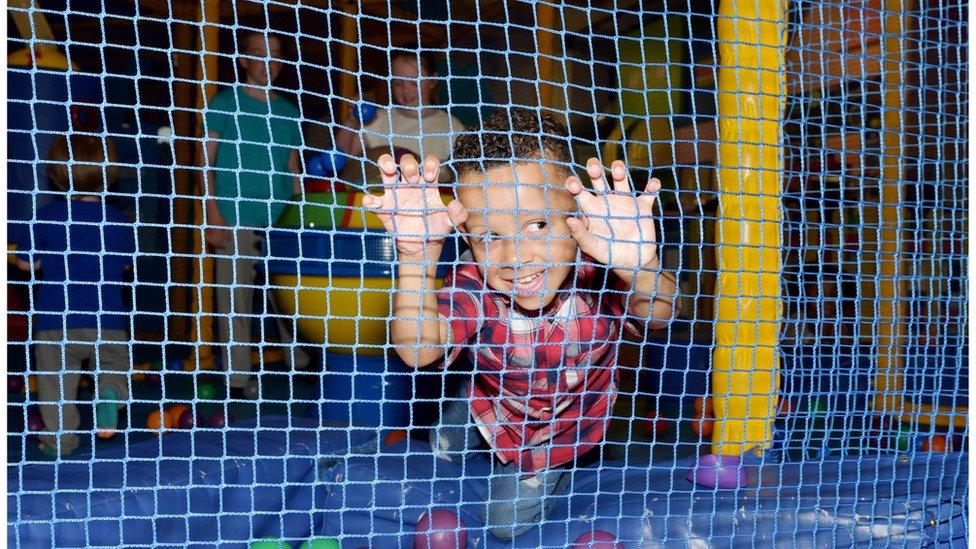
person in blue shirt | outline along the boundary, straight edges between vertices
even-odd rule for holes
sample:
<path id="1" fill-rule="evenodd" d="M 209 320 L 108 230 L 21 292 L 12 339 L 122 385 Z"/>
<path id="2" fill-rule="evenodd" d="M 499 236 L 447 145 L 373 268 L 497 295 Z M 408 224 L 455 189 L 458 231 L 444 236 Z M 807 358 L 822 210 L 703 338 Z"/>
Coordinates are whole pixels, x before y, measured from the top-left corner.
<path id="1" fill-rule="evenodd" d="M 34 219 L 14 232 L 18 267 L 33 272 L 33 341 L 40 413 L 46 430 L 38 437 L 40 450 L 49 456 L 70 454 L 79 447 L 79 413 L 75 403 L 83 360 L 87 360 L 96 374 L 95 434 L 102 439 L 112 437 L 117 429 L 119 413 L 129 398 L 127 375 L 131 368 L 128 332 L 131 316 L 124 303 L 123 291 L 135 251 L 135 227 L 119 210 L 104 201 L 103 194 L 115 179 L 117 170 L 114 146 L 107 138 L 72 134 L 55 140 L 50 151 L 48 171 L 51 188 L 65 196 L 37 210 Z"/>
<path id="2" fill-rule="evenodd" d="M 281 41 L 275 36 L 251 31 L 240 37 L 241 55 L 237 60 L 244 82 L 220 91 L 207 103 L 203 123 L 205 145 L 200 163 L 203 168 L 206 193 L 204 237 L 209 247 L 216 254 L 214 279 L 219 335 L 223 340 L 219 347 L 224 369 L 230 371 L 228 384 L 233 397 L 254 399 L 258 396 L 257 381 L 252 377 L 251 342 L 252 301 L 255 288 L 255 265 L 263 253 L 264 233 L 277 219 L 293 196 L 301 194 L 299 149 L 302 145 L 299 110 L 271 87 L 282 66 Z M 291 346 L 285 354 L 289 368 L 303 369 L 311 361 L 303 349 Z M 279 333 L 290 344 L 296 331 L 285 326 L 284 318 L 276 314 Z"/>

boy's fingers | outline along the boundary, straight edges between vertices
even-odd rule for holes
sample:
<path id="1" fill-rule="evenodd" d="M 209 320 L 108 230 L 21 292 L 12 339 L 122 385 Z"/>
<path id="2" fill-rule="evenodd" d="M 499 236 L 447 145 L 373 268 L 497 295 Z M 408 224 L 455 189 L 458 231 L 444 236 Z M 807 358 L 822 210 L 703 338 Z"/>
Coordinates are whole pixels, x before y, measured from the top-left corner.
<path id="1" fill-rule="evenodd" d="M 382 207 L 383 202 L 382 198 L 371 194 L 365 194 L 363 200 L 363 205 L 371 209 L 378 209 Z"/>
<path id="2" fill-rule="evenodd" d="M 423 177 L 426 182 L 431 183 L 437 181 L 439 173 L 440 163 L 440 159 L 433 155 L 428 155 L 424 161 Z"/>
<path id="3" fill-rule="evenodd" d="M 584 187 L 581 181 L 578 177 L 574 176 L 569 176 L 566 180 L 564 184 L 568 192 L 569 192 L 574 196 L 576 196 L 583 192 Z"/>
<path id="4" fill-rule="evenodd" d="M 395 182 L 397 166 L 395 161 L 390 154 L 384 154 L 378 158 L 378 164 L 384 186 L 392 186 Z"/>
<path id="5" fill-rule="evenodd" d="M 404 154 L 401 158 L 400 165 L 401 177 L 405 182 L 415 184 L 420 182 L 420 172 L 418 163 L 412 154 Z"/>
<path id="6" fill-rule="evenodd" d="M 587 174 L 591 182 L 594 189 L 603 193 L 606 189 L 606 186 L 604 178 L 604 169 L 602 164 L 597 158 L 590 158 L 587 163 L 586 170 L 587 168 Z"/>
<path id="7" fill-rule="evenodd" d="M 613 182 L 613 187 L 615 191 L 624 192 L 629 192 L 631 188 L 627 171 L 625 164 L 619 160 L 615 160 L 611 166 L 611 171 Z"/>
<path id="8" fill-rule="evenodd" d="M 659 192 L 662 186 L 661 181 L 656 178 L 650 178 L 645 188 L 645 193 L 655 193 Z"/>
<path id="9" fill-rule="evenodd" d="M 468 211 L 461 203 L 461 202 L 455 199 L 448 204 L 447 211 L 451 223 L 454 227 L 458 227 L 466 221 L 468 216 Z"/>

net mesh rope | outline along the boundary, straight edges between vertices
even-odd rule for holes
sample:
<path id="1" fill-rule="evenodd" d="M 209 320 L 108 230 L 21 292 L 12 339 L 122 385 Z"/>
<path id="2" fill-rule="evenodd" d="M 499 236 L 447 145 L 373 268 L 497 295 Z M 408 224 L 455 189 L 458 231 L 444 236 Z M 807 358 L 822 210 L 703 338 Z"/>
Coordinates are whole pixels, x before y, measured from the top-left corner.
<path id="1" fill-rule="evenodd" d="M 431 526 L 476 546 L 516 546 L 603 546 L 607 534 L 629 547 L 713 539 L 740 544 L 862 542 L 877 536 L 907 541 L 960 539 L 965 473 L 929 461 L 965 449 L 968 394 L 968 67 L 965 5 L 950 1 L 889 5 L 867 0 L 853 4 L 805 1 L 745 10 L 782 26 L 782 40 L 760 35 L 761 47 L 722 35 L 719 8 L 703 2 L 649 9 L 638 2 L 524 3 L 241 3 L 212 6 L 135 2 L 59 9 L 25 2 L 8 8 L 19 29 L 8 38 L 8 391 L 8 545 L 183 545 L 197 543 L 300 543 L 317 535 L 350 547 L 409 545 L 438 508 L 454 514 Z M 461 225 L 447 235 L 432 278 L 404 290 L 403 272 L 418 273 L 364 199 L 384 193 L 379 160 L 382 153 L 443 156 L 444 166 L 426 185 L 439 189 L 418 207 L 425 216 L 466 193 L 472 213 L 513 228 Z M 582 252 L 558 256 L 573 237 L 522 223 L 561 224 L 562 169 L 580 176 L 594 203 L 605 207 L 613 195 L 631 207 L 657 179 L 652 222 L 658 259 L 649 270 L 675 276 L 674 290 L 660 277 L 647 289 Z M 511 168 L 514 180 L 482 188 L 473 207 L 450 156 L 453 142 L 496 113 L 524 107 L 537 128 L 545 114 L 567 127 L 567 158 L 552 172 L 536 157 L 474 155 L 480 174 Z M 808 472 L 772 475 L 763 490 L 737 492 L 748 519 L 733 525 L 723 518 L 721 492 L 684 480 L 704 456 L 738 444 L 750 460 Z M 442 291 L 450 329 L 473 330 L 465 342 L 407 338 L 394 296 L 426 296 L 467 274 L 489 278 L 469 303 Z M 813 496 L 839 522 L 858 501 L 896 497 L 900 480 L 915 490 L 862 524 L 821 532 L 795 492 Z M 532 466 L 519 477 L 485 439 L 494 430 L 518 437 L 529 407 L 540 450 L 522 459 L 559 461 L 558 467 Z M 571 427 L 551 420 L 540 395 L 567 399 L 592 383 L 611 408 L 596 418 L 575 399 Z M 529 497 L 550 490 L 545 520 L 531 514 L 486 527 L 483 509 Z M 428 441 L 444 442 L 436 427 L 453 414 L 472 433 L 450 466 L 433 459 Z M 607 167 L 622 160 L 631 190 L 603 194 L 585 174 L 591 156 Z M 515 306 L 546 293 L 520 274 L 528 270 L 555 279 L 556 307 L 538 315 Z M 665 318 L 628 324 L 627 310 L 643 297 L 674 302 Z M 584 351 L 605 346 L 617 355 L 612 382 L 597 384 Z M 465 390 L 472 383 L 524 395 L 480 408 Z M 729 383 L 715 381 L 728 346 L 751 356 Z M 750 416 L 770 428 L 734 437 L 738 397 Z M 538 166 L 548 186 L 536 202 L 518 166 Z M 775 185 L 775 193 L 734 190 L 750 170 Z M 432 350 L 457 362 L 414 369 L 403 362 Z M 777 75 L 782 85 L 751 90 L 740 81 L 749 74 Z M 399 172 L 389 194 L 396 211 L 411 186 Z M 86 170 L 111 183 L 107 189 L 80 189 Z M 121 401 L 114 437 L 97 436 L 117 416 L 106 387 Z M 751 259 L 771 246 L 778 268 Z M 591 442 L 585 427 L 605 420 L 605 432 Z M 51 160 L 61 136 L 68 136 L 65 160 Z M 774 312 L 750 313 L 753 302 L 775 302 Z M 716 336 L 724 325 L 738 330 L 731 344 Z M 749 109 L 749 94 L 779 111 Z M 411 230 L 432 232 L 437 219 L 429 217 Z M 762 52 L 754 69 L 744 60 L 749 48 Z M 777 379 L 763 394 L 757 371 Z M 591 228 L 624 213 L 591 216 Z M 748 300 L 745 279 L 764 281 Z M 751 146 L 777 151 L 750 159 Z M 893 455 L 908 469 L 886 470 Z M 403 104 L 421 94 L 429 106 Z"/>

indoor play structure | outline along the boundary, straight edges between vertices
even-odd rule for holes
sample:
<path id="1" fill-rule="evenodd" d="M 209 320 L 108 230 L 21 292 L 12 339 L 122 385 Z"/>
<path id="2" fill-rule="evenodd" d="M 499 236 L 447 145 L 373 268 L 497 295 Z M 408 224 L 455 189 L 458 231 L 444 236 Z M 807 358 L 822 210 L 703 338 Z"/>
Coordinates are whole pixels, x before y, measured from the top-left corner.
<path id="1" fill-rule="evenodd" d="M 121 206 L 140 231 L 132 287 L 132 394 L 121 432 L 109 440 L 88 439 L 75 454 L 51 460 L 37 452 L 35 437 L 43 429 L 30 362 L 31 275 L 11 275 L 8 292 L 23 329 L 10 347 L 8 378 L 8 546 L 13 547 L 145 546 L 296 547 L 844 547 L 855 546 L 966 547 L 968 534 L 968 181 L 966 16 L 963 3 L 902 0 L 697 2 L 651 9 L 639 1 L 564 3 L 481 0 L 477 2 L 108 2 L 97 11 L 48 12 L 45 3 L 17 0 L 8 7 L 18 33 L 9 37 L 9 228 L 22 231 L 51 196 L 45 178 L 44 150 L 58 133 L 83 131 L 115 139 L 124 173 L 107 199 Z M 438 56 L 439 106 L 473 122 L 493 108 L 525 104 L 565 116 L 576 159 L 624 160 L 638 189 L 652 175 L 663 180 L 659 217 L 663 262 L 680 277 L 680 312 L 665 330 L 621 345 L 619 393 L 604 446 L 574 463 L 566 491 L 554 496 L 548 517 L 508 543 L 495 538 L 480 520 L 492 464 L 480 453 L 457 465 L 435 460 L 425 435 L 446 389 L 465 368 L 411 370 L 392 353 L 388 325 L 398 265 L 394 240 L 362 205 L 365 193 L 378 191 L 374 155 L 352 159 L 331 142 L 348 108 L 366 122 L 386 103 L 390 47 L 416 43 Z M 255 361 L 263 391 L 254 402 L 231 398 L 214 349 L 213 260 L 202 240 L 199 119 L 219 86 L 233 85 L 238 36 L 247 28 L 284 37 L 284 73 L 274 89 L 300 104 L 305 143 L 301 151 L 303 189 L 266 234 L 260 285 L 277 310 L 254 315 Z M 280 365 L 283 350 L 267 333 L 271 313 L 295 320 L 299 344 L 314 350 L 318 369 L 292 373 Z M 438 262 L 438 285 L 458 263 L 465 245 L 455 234 Z M 82 430 L 92 430 L 92 378 L 81 377 Z"/>

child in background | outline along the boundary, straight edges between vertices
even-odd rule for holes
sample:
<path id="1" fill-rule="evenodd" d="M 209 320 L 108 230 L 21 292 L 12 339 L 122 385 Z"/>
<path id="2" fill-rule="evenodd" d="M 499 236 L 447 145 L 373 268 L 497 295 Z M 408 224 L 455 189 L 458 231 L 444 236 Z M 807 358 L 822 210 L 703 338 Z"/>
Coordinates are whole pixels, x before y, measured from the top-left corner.
<path id="1" fill-rule="evenodd" d="M 434 106 L 434 96 L 438 81 L 435 62 L 428 54 L 417 51 L 417 47 L 405 47 L 391 51 L 391 101 L 393 105 L 388 109 L 379 109 L 375 119 L 365 121 L 365 125 L 357 118 L 356 109 L 350 109 L 336 133 L 336 146 L 352 156 L 361 156 L 363 148 L 390 147 L 391 154 L 394 150 L 407 150 L 427 156 L 434 156 L 443 160 L 450 156 L 454 135 L 465 130 L 464 124 L 444 110 Z M 449 170 L 441 170 L 439 179 L 444 182 L 450 175 Z"/>
<path id="2" fill-rule="evenodd" d="M 127 374 L 131 367 L 127 331 L 129 320 L 122 294 L 124 276 L 131 267 L 135 246 L 135 227 L 119 210 L 105 202 L 102 195 L 113 182 L 117 172 L 115 150 L 110 140 L 92 136 L 73 135 L 56 139 L 50 151 L 48 172 L 52 190 L 67 194 L 67 200 L 56 201 L 37 211 L 36 218 L 14 241 L 17 246 L 17 264 L 21 269 L 43 273 L 35 282 L 33 292 L 35 369 L 37 373 L 39 408 L 47 432 L 39 437 L 39 449 L 48 456 L 71 454 L 79 445 L 79 413 L 75 404 L 83 360 L 89 360 L 93 371 L 97 372 L 95 420 L 98 438 L 109 438 L 115 434 L 120 410 L 129 397 Z"/>
<path id="3" fill-rule="evenodd" d="M 632 193 L 623 162 L 611 165 L 612 188 L 606 187 L 604 166 L 595 158 L 586 163 L 593 193 L 572 175 L 566 128 L 552 118 L 521 108 L 494 114 L 479 131 L 459 137 L 452 154 L 458 177 L 457 199 L 445 207 L 436 188 L 437 159 L 428 157 L 421 168 L 413 157 L 403 157 L 398 168 L 389 155 L 379 159 L 386 192 L 382 197 L 370 196 L 363 202 L 381 217 L 388 231 L 396 236 L 399 269 L 390 334 L 399 356 L 414 368 L 441 362 L 446 367 L 466 350 L 475 370 L 471 380 L 458 395 L 450 395 L 439 424 L 431 430 L 431 445 L 437 457 L 458 463 L 485 441 L 493 455 L 493 467 L 483 519 L 494 536 L 507 541 L 541 521 L 552 504 L 550 496 L 566 484 L 573 460 L 601 444 L 608 426 L 617 384 L 616 352 L 625 328 L 642 337 L 641 324 L 662 329 L 672 317 L 676 277 L 661 270 L 652 213 L 660 182 L 652 178 L 645 193 Z M 471 249 L 441 290 L 434 291 L 437 263 L 445 239 L 458 227 Z"/>

